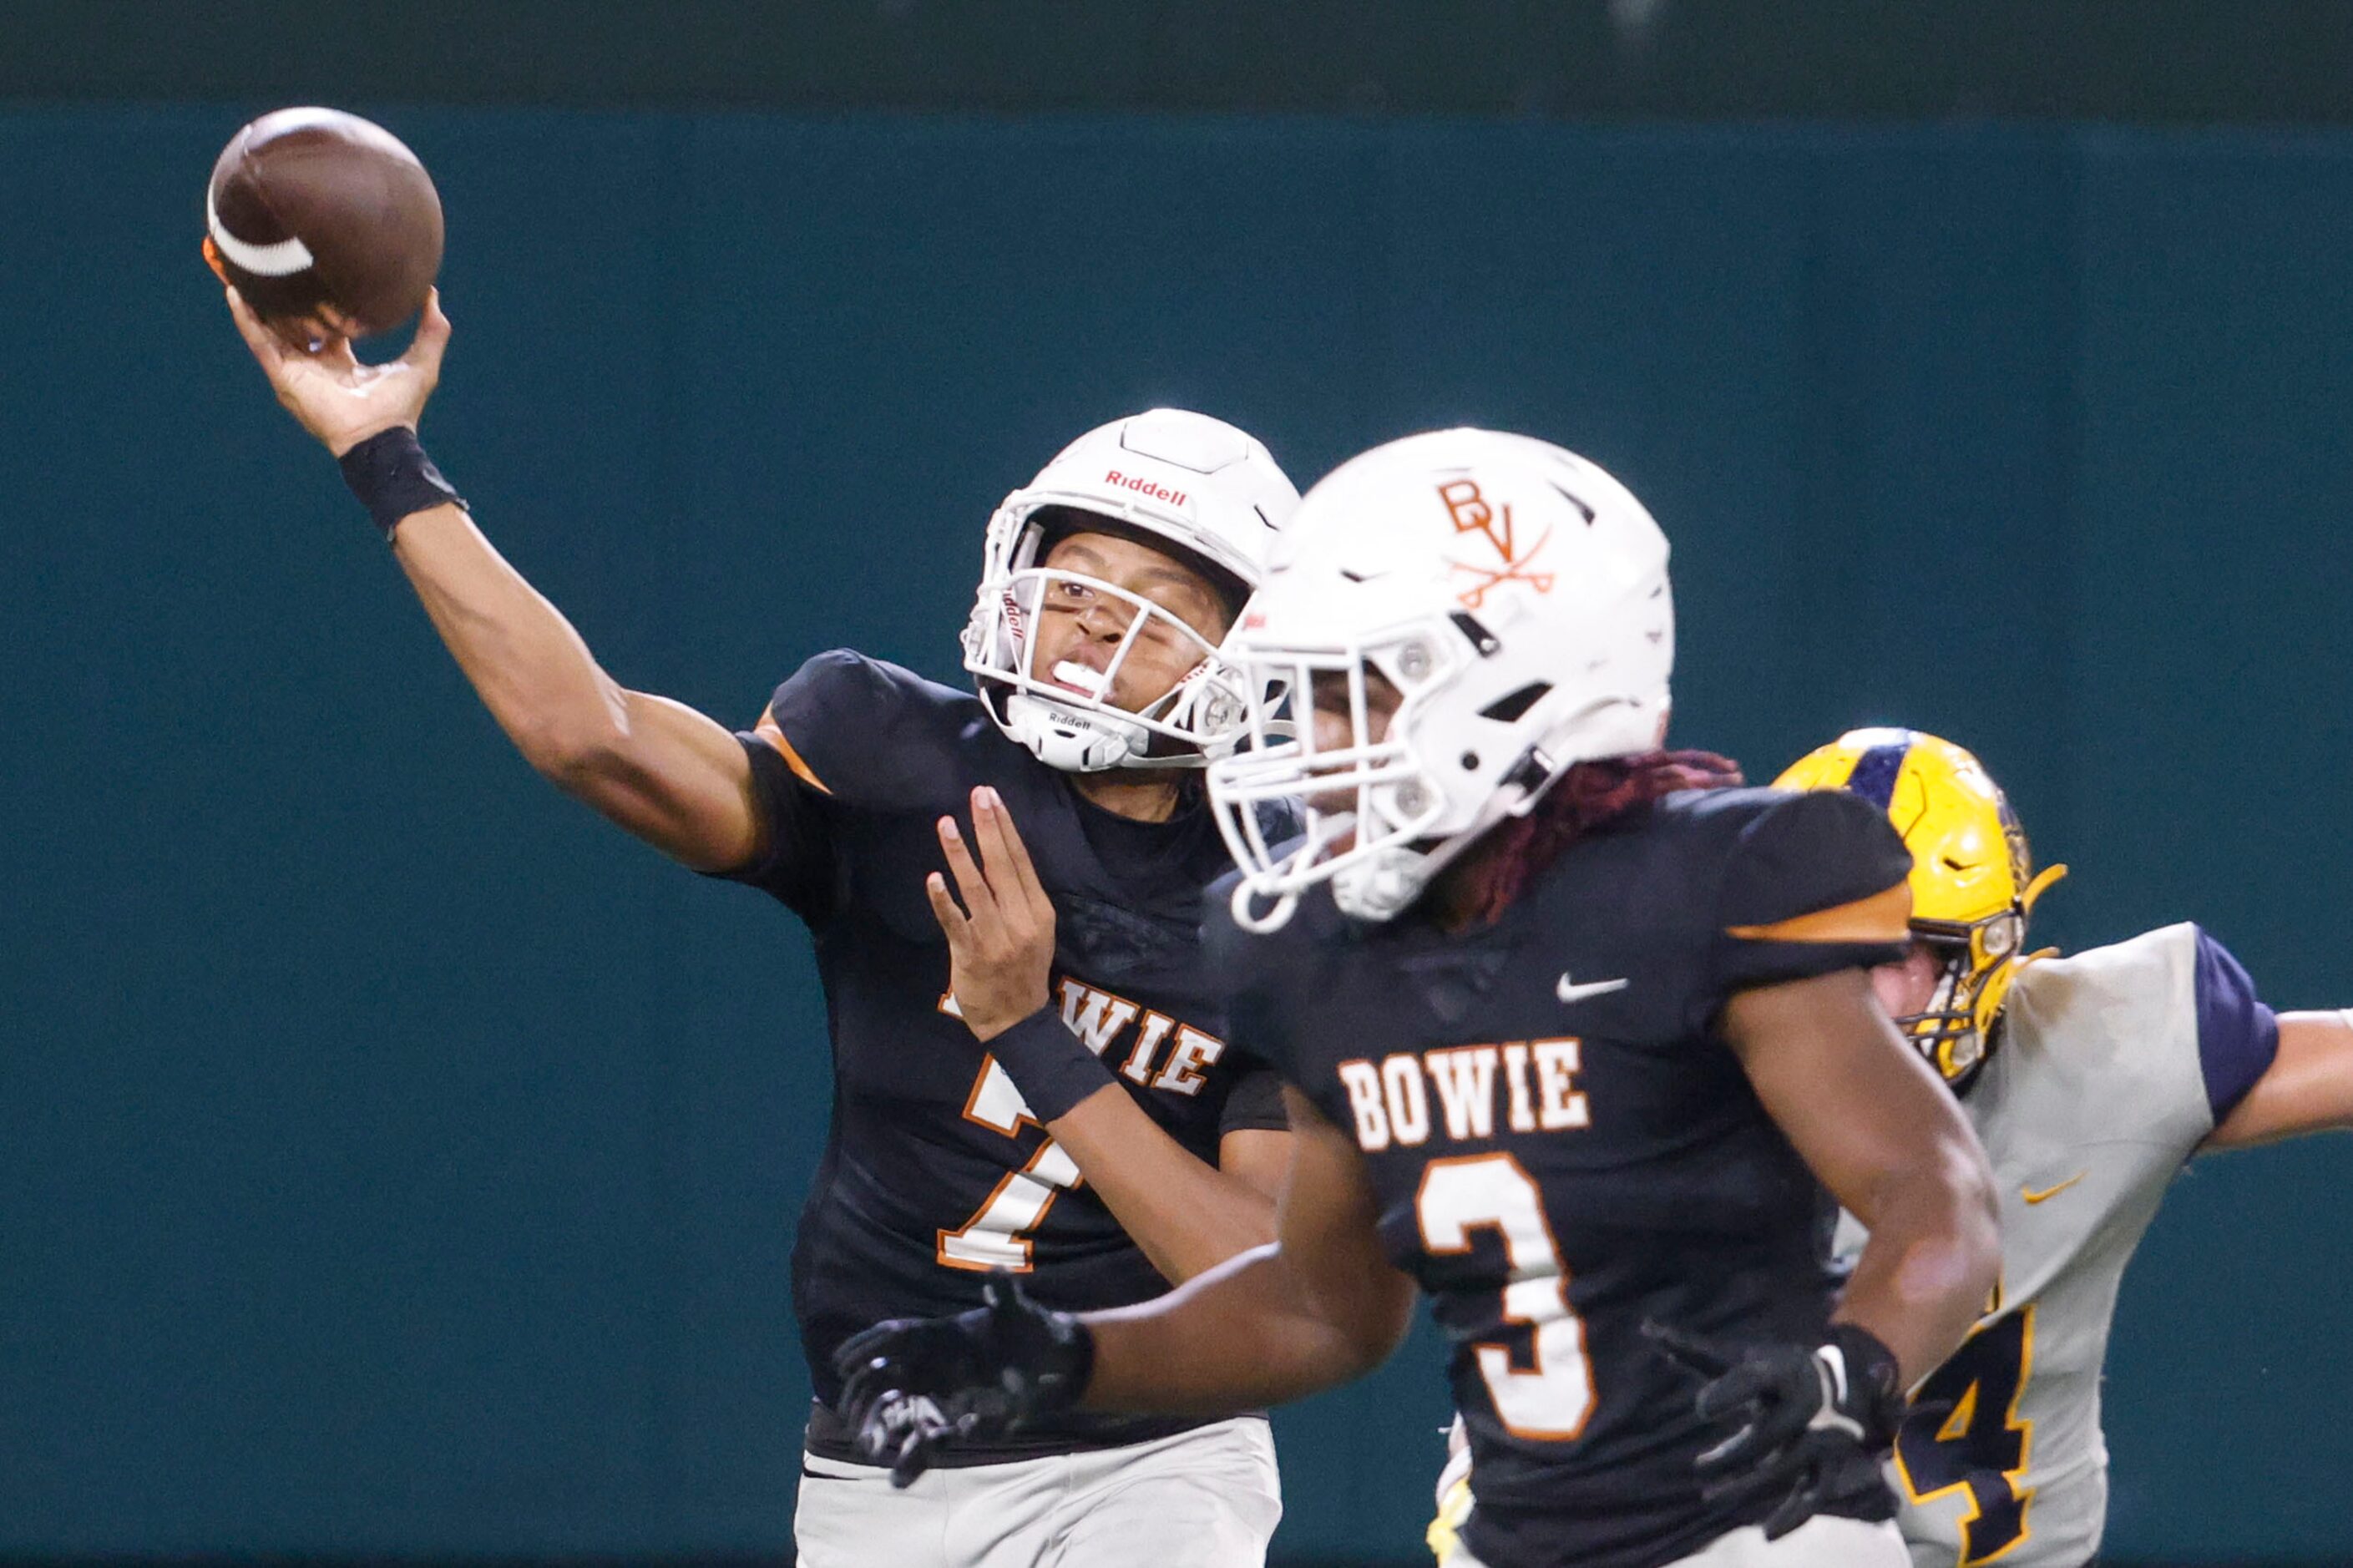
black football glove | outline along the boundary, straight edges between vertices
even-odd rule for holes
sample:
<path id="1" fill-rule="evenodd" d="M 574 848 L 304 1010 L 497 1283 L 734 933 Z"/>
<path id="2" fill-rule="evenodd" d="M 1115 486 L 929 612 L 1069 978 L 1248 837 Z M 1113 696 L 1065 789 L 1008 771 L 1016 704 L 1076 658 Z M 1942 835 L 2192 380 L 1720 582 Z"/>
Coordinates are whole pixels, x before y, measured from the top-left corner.
<path id="1" fill-rule="evenodd" d="M 1873 1521 L 1892 1519 L 1896 1509 L 1881 1468 L 1903 1419 L 1905 1405 L 1895 1356 L 1876 1337 L 1852 1323 L 1835 1324 L 1820 1346 L 1788 1343 L 1732 1346 L 1652 1321 L 1644 1323 L 1642 1332 L 1680 1367 L 1702 1379 L 1695 1406 L 1704 1421 L 1737 1423 L 1736 1431 L 1696 1458 L 1704 1501 L 1711 1503 L 1754 1489 L 1778 1490 L 1782 1500 L 1763 1522 L 1767 1540 L 1778 1540 L 1818 1512 Z"/>
<path id="2" fill-rule="evenodd" d="M 890 1320 L 845 1342 L 834 1357 L 834 1367 L 845 1384 L 839 1409 L 869 1458 L 891 1465 L 893 1486 L 904 1488 L 931 1465 L 940 1449 L 964 1439 L 999 1436 L 1075 1404 L 1086 1386 L 1093 1358 L 1092 1333 L 1071 1314 L 1043 1310 L 1026 1298 L 1010 1272 L 996 1271 L 984 1282 L 984 1306 L 949 1318 Z"/>

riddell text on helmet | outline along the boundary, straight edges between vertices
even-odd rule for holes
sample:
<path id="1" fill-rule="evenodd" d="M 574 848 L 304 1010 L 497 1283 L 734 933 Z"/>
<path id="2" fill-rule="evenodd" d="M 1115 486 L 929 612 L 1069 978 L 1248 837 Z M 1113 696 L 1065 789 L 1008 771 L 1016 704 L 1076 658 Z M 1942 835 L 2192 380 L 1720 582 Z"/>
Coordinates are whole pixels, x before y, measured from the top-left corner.
<path id="1" fill-rule="evenodd" d="M 1183 506 L 1187 499 L 1187 492 L 1173 490 L 1158 484 L 1147 477 L 1124 475 L 1117 470 L 1107 472 L 1104 483 L 1108 485 L 1138 492 L 1155 500 L 1177 506 Z"/>

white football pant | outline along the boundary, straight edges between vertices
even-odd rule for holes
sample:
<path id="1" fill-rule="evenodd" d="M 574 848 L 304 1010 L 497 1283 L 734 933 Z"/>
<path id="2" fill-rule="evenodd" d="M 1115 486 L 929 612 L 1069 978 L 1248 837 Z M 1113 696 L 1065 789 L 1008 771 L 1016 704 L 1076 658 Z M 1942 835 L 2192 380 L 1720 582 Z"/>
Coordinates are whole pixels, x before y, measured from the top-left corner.
<path id="1" fill-rule="evenodd" d="M 1242 1416 L 1133 1446 L 1013 1462 L 929 1470 L 904 1490 L 892 1489 L 887 1469 L 805 1456 L 795 1529 L 799 1568 L 1261 1568 L 1282 1510 L 1275 1455 L 1266 1420 Z"/>

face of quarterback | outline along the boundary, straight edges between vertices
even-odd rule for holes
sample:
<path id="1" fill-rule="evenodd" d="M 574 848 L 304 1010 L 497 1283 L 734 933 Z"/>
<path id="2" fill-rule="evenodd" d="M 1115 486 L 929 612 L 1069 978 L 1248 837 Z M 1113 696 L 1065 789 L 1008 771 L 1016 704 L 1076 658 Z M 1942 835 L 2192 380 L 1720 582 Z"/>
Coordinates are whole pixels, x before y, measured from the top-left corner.
<path id="1" fill-rule="evenodd" d="M 1873 990 L 1883 1007 L 1892 1018 L 1914 1017 L 1931 1009 L 1945 971 L 1946 956 L 1927 942 L 1914 942 L 1901 962 L 1874 967 L 1870 973 Z"/>
<path id="2" fill-rule="evenodd" d="M 1139 611 L 1129 600 L 1065 578 L 1049 579 L 1040 608 L 1032 668 L 1040 680 L 1091 697 L 1102 696 L 1121 710 L 1139 712 L 1164 697 L 1205 658 L 1202 649 L 1158 616 L 1149 616 L 1116 672 L 1111 690 L 1102 695 L 1064 676 L 1066 666 L 1100 674 L 1108 671 Z M 1229 623 L 1224 601 L 1208 577 L 1170 554 L 1117 535 L 1080 531 L 1058 541 L 1039 565 L 1105 582 L 1166 614 L 1214 647 L 1223 640 Z"/>

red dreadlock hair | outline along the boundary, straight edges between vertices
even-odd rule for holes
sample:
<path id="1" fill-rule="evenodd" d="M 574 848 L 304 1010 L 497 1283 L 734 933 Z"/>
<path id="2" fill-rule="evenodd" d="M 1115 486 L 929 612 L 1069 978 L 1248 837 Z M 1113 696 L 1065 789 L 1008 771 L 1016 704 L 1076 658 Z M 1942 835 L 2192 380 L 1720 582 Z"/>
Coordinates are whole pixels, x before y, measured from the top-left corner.
<path id="1" fill-rule="evenodd" d="M 1679 791 L 1736 787 L 1745 783 L 1737 763 L 1704 750 L 1660 751 L 1576 763 L 1567 770 L 1526 816 L 1502 823 L 1460 870 L 1462 897 L 1456 904 L 1473 924 L 1491 922 L 1521 896 L 1531 881 L 1572 845 L 1638 807 Z"/>

